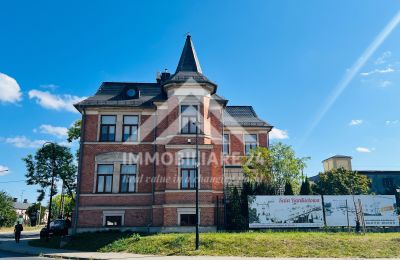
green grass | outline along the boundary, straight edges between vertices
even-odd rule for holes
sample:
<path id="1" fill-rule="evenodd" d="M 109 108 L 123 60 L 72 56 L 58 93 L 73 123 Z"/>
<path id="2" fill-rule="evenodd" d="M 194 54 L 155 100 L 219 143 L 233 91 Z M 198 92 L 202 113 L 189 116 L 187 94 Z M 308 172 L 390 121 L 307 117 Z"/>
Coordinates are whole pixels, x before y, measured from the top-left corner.
<path id="1" fill-rule="evenodd" d="M 82 234 L 74 238 L 65 248 L 78 250 L 108 252 L 127 252 L 141 254 L 172 255 L 254 256 L 275 257 L 364 257 L 368 258 L 377 257 L 400 257 L 400 233 L 369 233 L 362 235 L 351 233 L 296 232 L 265 232 L 229 233 L 208 233 L 200 234 L 200 251 L 194 251 L 194 234 L 163 234 L 144 236 L 140 236 L 136 234 L 130 235 L 114 232 L 104 232 L 102 233 Z M 40 246 L 46 245 L 47 242 L 37 241 L 30 241 L 31 245 Z M 57 247 L 57 239 L 52 239 L 47 246 Z"/>

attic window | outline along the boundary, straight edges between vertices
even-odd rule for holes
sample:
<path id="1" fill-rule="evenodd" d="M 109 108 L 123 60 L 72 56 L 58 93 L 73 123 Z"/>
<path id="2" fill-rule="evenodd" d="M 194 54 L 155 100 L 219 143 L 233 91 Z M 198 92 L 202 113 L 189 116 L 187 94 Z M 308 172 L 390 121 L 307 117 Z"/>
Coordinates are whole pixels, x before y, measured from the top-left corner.
<path id="1" fill-rule="evenodd" d="M 139 91 L 138 89 L 134 87 L 130 87 L 125 90 L 125 95 L 128 99 L 132 99 L 140 97 L 139 96 Z"/>

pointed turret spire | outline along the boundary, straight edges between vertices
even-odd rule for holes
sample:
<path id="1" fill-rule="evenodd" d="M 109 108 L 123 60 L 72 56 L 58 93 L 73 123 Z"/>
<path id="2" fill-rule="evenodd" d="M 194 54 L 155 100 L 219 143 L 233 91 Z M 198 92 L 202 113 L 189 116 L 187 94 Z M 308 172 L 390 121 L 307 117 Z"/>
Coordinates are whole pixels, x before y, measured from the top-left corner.
<path id="1" fill-rule="evenodd" d="M 177 67 L 176 72 L 177 73 L 181 71 L 185 71 L 202 73 L 201 67 L 196 54 L 192 40 L 190 35 L 187 35 L 184 47 Z"/>

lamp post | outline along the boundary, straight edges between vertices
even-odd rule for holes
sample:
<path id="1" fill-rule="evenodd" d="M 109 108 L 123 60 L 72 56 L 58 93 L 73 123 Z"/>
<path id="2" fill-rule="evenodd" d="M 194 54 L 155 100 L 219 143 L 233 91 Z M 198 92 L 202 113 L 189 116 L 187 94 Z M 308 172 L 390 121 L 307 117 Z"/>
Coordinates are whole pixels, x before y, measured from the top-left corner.
<path id="1" fill-rule="evenodd" d="M 52 149 L 51 150 L 51 160 L 52 174 L 50 191 L 50 195 L 49 208 L 47 224 L 47 232 L 49 232 L 50 228 L 51 215 L 52 207 L 53 188 L 54 184 L 55 172 L 55 159 L 54 146 L 55 144 L 51 142 L 47 142 L 43 144 L 43 149 L 46 145 L 50 144 Z M 46 235 L 46 239 L 48 242 L 49 236 L 49 234 Z"/>
<path id="2" fill-rule="evenodd" d="M 198 156 L 199 152 L 198 141 L 199 125 L 199 121 L 197 116 L 196 118 L 196 150 L 196 184 L 195 182 L 196 190 L 196 244 L 195 249 L 198 250 L 199 250 L 199 160 Z"/>

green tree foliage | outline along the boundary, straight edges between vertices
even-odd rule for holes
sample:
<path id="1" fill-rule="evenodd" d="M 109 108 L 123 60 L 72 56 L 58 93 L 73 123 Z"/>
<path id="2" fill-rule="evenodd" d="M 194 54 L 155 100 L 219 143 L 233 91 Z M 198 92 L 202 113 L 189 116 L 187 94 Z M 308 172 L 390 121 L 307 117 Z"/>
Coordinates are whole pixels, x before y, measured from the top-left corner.
<path id="1" fill-rule="evenodd" d="M 272 169 L 274 176 L 275 181 L 279 187 L 283 187 L 284 184 L 289 181 L 290 182 L 298 184 L 300 182 L 302 171 L 306 166 L 306 162 L 310 157 L 306 157 L 300 158 L 296 157 L 295 153 L 292 147 L 279 142 L 270 146 L 270 152 L 272 160 Z"/>
<path id="2" fill-rule="evenodd" d="M 75 121 L 73 125 L 69 128 L 67 133 L 68 137 L 67 140 L 70 144 L 71 143 L 76 140 L 78 141 L 80 139 L 81 133 L 82 120 L 80 119 L 76 121 Z M 75 155 L 78 161 L 79 158 L 79 155 L 80 149 L 78 148 Z"/>
<path id="3" fill-rule="evenodd" d="M 309 181 L 308 177 L 306 177 L 304 182 L 302 182 L 300 190 L 300 195 L 312 195 L 312 191 L 310 182 Z"/>
<path id="4" fill-rule="evenodd" d="M 6 227 L 13 226 L 17 218 L 17 215 L 15 210 L 13 206 L 13 200 L 6 192 L 2 191 L 0 191 L 0 227 Z"/>
<path id="5" fill-rule="evenodd" d="M 273 182 L 272 162 L 271 153 L 267 148 L 261 147 L 257 147 L 254 149 L 250 150 L 248 157 L 243 157 L 242 162 L 242 168 L 245 175 L 251 182 Z"/>
<path id="6" fill-rule="evenodd" d="M 309 158 L 308 157 L 300 158 L 296 157 L 294 150 L 291 146 L 280 143 L 272 144 L 269 149 L 262 147 L 258 147 L 250 151 L 249 156 L 242 158 L 242 168 L 245 175 L 250 182 L 266 182 L 271 184 L 277 188 L 283 188 L 286 182 L 291 182 L 292 186 L 299 187 L 302 171 L 306 166 L 306 162 Z"/>
<path id="7" fill-rule="evenodd" d="M 39 194 L 38 201 L 43 201 L 45 194 L 45 190 L 51 188 L 51 179 L 54 171 L 55 181 L 62 180 L 69 194 L 71 197 L 76 187 L 75 181 L 77 168 L 74 163 L 73 156 L 71 153 L 69 148 L 55 144 L 48 144 L 37 150 L 35 155 L 29 155 L 22 160 L 25 162 L 27 171 L 26 176 L 28 185 L 37 185 L 41 188 L 37 190 Z M 54 185 L 51 192 L 54 196 L 57 192 L 56 185 Z"/>
<path id="8" fill-rule="evenodd" d="M 81 123 L 82 123 L 80 119 L 76 121 L 75 121 L 73 125 L 69 128 L 67 133 L 68 135 L 67 141 L 69 142 L 73 142 L 74 140 L 78 140 L 80 139 L 81 131 Z"/>
<path id="9" fill-rule="evenodd" d="M 286 181 L 284 191 L 284 195 L 294 195 L 294 193 L 292 185 L 290 181 Z"/>
<path id="10" fill-rule="evenodd" d="M 59 218 L 61 214 L 62 202 L 62 197 L 60 193 L 53 198 L 52 205 L 52 218 Z M 72 197 L 68 195 L 64 195 L 64 216 L 71 216 L 75 205 L 75 201 Z"/>
<path id="11" fill-rule="evenodd" d="M 319 174 L 319 179 L 316 184 L 317 192 L 322 195 L 353 195 L 368 194 L 370 190 L 370 179 L 367 177 L 356 172 L 347 170 L 343 168 L 339 168 Z"/>
<path id="12" fill-rule="evenodd" d="M 27 208 L 26 213 L 28 217 L 29 217 L 31 221 L 31 225 L 35 225 L 37 221 L 37 223 L 41 223 L 43 220 L 45 214 L 46 208 L 40 205 L 42 204 L 39 203 L 35 203 L 33 204 Z M 40 220 L 37 220 L 37 215 L 40 211 Z"/>

